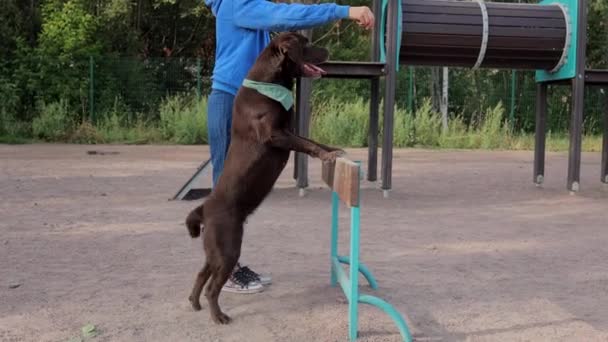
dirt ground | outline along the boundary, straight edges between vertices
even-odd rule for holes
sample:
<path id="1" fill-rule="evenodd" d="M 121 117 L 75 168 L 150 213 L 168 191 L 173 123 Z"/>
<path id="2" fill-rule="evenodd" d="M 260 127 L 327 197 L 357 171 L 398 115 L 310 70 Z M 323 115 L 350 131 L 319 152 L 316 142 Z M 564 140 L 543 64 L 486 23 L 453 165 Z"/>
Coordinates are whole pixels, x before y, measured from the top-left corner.
<path id="1" fill-rule="evenodd" d="M 187 300 L 195 275 L 202 263 L 201 241 L 190 239 L 182 222 L 197 202 L 168 201 L 208 154 L 206 147 L 150 146 L 0 145 L 0 341 L 66 341 L 79 335 L 82 325 L 94 323 L 99 333 L 93 341 L 347 341 L 347 308 L 340 289 L 329 287 L 330 193 L 320 186 L 320 163 L 311 160 L 311 187 L 306 197 L 297 197 L 290 163 L 273 192 L 247 225 L 242 261 L 256 270 L 272 273 L 274 284 L 257 295 L 223 294 L 220 299 L 224 310 L 235 319 L 230 326 L 215 326 L 210 320 L 205 301 L 201 312 L 193 312 Z M 380 287 L 376 292 L 406 316 L 417 341 L 608 341 L 608 189 L 599 182 L 599 153 L 583 155 L 581 194 L 570 195 L 565 188 L 567 162 L 565 153 L 548 154 L 546 185 L 537 189 L 532 183 L 532 152 L 460 152 L 401 150 L 395 152 L 392 198 L 384 199 L 376 184 L 366 183 L 362 195 L 362 258 L 378 280 Z M 360 306 L 360 341 L 399 341 L 397 329 L 385 314 L 370 306 Z M 341 252 L 347 252 L 347 211 L 342 211 Z M 349 158 L 366 160 L 364 150 L 350 150 Z M 90 149 L 119 152 L 111 155 L 86 155 Z M 373 292 L 366 284 L 361 292 Z"/>

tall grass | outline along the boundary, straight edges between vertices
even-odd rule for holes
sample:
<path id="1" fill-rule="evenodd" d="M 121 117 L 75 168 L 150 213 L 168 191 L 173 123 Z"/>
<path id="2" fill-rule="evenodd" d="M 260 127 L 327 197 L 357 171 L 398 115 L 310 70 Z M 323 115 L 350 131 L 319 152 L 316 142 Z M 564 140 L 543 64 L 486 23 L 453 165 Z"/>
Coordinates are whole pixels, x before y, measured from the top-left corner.
<path id="1" fill-rule="evenodd" d="M 160 107 L 160 128 L 163 138 L 174 143 L 183 144 L 196 144 L 207 143 L 207 99 L 203 97 L 200 101 L 191 96 L 179 96 L 170 97 L 164 100 Z"/>
<path id="2" fill-rule="evenodd" d="M 312 107 L 316 109 L 313 114 L 311 126 L 311 134 L 313 139 L 332 145 L 355 147 L 367 146 L 367 135 L 369 124 L 369 106 L 361 100 L 357 100 L 354 102 L 342 103 L 332 99 L 320 105 L 316 105 Z"/>
<path id="3" fill-rule="evenodd" d="M 454 149 L 492 149 L 515 150 L 530 150 L 534 148 L 534 140 L 532 135 L 514 135 L 504 117 L 505 111 L 503 104 L 499 102 L 495 107 L 486 109 L 479 117 L 478 121 L 467 125 L 461 116 L 454 116 L 449 118 L 447 131 L 443 131 L 441 123 L 441 115 L 433 110 L 430 100 L 426 99 L 414 113 L 408 111 L 401 108 L 395 108 L 393 146 L 397 148 L 410 147 Z M 313 113 L 311 133 L 313 138 L 322 143 L 345 147 L 367 147 L 367 134 L 369 127 L 369 102 L 357 101 L 346 103 L 338 103 L 331 100 L 315 104 L 313 108 Z M 568 149 L 568 138 L 565 134 L 553 135 L 549 132 L 547 136 L 547 149 L 551 151 L 562 151 Z M 584 136 L 583 151 L 601 151 L 601 137 Z M 382 117 L 380 117 L 379 129 L 382 130 Z"/>
<path id="4" fill-rule="evenodd" d="M 0 106 L 0 143 L 23 142 L 23 138 L 41 139 L 45 141 L 61 141 L 86 144 L 105 143 L 118 143 L 139 144 L 154 143 L 207 144 L 207 99 L 188 95 L 178 95 L 165 98 L 159 106 L 157 119 L 150 120 L 141 115 L 126 112 L 125 106 L 117 98 L 113 107 L 106 112 L 99 114 L 97 122 L 93 125 L 89 121 L 74 122 L 66 104 L 62 101 L 40 106 L 39 113 L 30 125 L 15 120 Z M 394 148 L 411 147 L 454 149 L 490 149 L 531 150 L 534 146 L 533 136 L 511 132 L 504 118 L 505 110 L 501 103 L 492 108 L 487 108 L 477 117 L 476 121 L 468 124 L 457 114 L 449 118 L 447 131 L 443 131 L 440 114 L 433 110 L 430 100 L 426 99 L 414 113 L 395 106 L 394 129 Z M 344 147 L 366 147 L 368 143 L 369 117 L 369 102 L 359 99 L 349 102 L 342 102 L 330 98 L 312 104 L 311 134 L 313 139 L 326 144 Z M 563 151 L 568 149 L 569 141 L 566 134 L 553 134 L 549 132 L 547 136 L 547 150 L 552 151 Z M 586 136 L 583 141 L 583 151 L 601 151 L 601 137 Z M 382 136 L 383 118 L 381 114 L 378 133 Z"/>

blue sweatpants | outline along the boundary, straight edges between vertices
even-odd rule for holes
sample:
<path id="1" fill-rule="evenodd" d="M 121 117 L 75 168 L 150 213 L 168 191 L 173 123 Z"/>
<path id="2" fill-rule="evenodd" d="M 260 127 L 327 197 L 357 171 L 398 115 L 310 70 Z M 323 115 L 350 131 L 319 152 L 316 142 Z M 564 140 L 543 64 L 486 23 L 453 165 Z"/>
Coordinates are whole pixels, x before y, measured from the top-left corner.
<path id="1" fill-rule="evenodd" d="M 230 142 L 231 133 L 232 109 L 235 96 L 229 93 L 220 90 L 212 89 L 211 93 L 208 99 L 208 133 L 213 173 L 213 186 L 215 186 L 222 171 Z"/>

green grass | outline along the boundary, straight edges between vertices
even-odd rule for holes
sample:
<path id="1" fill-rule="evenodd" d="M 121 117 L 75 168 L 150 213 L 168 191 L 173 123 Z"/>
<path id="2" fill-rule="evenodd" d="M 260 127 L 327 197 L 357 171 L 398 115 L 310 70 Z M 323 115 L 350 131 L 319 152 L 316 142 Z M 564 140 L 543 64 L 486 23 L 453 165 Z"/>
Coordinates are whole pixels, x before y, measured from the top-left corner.
<path id="1" fill-rule="evenodd" d="M 109 143 L 140 144 L 207 144 L 207 98 L 198 99 L 191 95 L 179 95 L 166 98 L 159 107 L 159 117 L 155 120 L 145 120 L 142 115 L 125 113 L 124 106 L 117 100 L 113 108 L 99 115 L 96 124 L 92 125 L 87 121 L 76 123 L 66 104 L 61 102 L 42 105 L 40 111 L 31 124 L 16 121 L 2 109 L 0 113 L 0 143 L 15 144 L 39 141 L 53 141 L 88 144 Z M 447 131 L 443 131 L 440 114 L 433 111 L 430 101 L 426 99 L 414 113 L 395 107 L 394 148 L 469 149 L 500 150 L 534 150 L 534 136 L 530 134 L 512 132 L 504 119 L 505 108 L 499 103 L 495 108 L 487 108 L 477 121 L 467 125 L 459 116 L 450 117 Z M 359 100 L 345 103 L 331 99 L 312 104 L 311 137 L 322 143 L 343 147 L 367 147 L 369 123 L 369 103 Z M 549 131 L 546 144 L 548 151 L 568 151 L 569 141 L 566 133 L 553 134 Z M 594 152 L 601 151 L 602 139 L 598 136 L 585 136 L 583 140 L 583 151 Z M 382 129 L 382 114 L 378 128 Z"/>

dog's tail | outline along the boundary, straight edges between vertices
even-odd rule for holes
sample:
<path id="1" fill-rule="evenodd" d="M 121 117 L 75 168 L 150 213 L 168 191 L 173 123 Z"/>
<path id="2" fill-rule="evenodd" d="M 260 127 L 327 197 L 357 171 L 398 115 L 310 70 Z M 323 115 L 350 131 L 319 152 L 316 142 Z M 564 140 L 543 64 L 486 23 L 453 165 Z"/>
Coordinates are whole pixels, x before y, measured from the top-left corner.
<path id="1" fill-rule="evenodd" d="M 190 212 L 186 219 L 186 225 L 190 235 L 193 239 L 199 237 L 202 230 L 201 225 L 203 223 L 204 213 L 204 204 L 202 204 Z"/>

